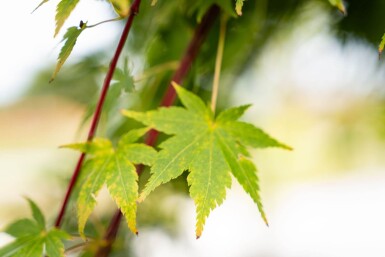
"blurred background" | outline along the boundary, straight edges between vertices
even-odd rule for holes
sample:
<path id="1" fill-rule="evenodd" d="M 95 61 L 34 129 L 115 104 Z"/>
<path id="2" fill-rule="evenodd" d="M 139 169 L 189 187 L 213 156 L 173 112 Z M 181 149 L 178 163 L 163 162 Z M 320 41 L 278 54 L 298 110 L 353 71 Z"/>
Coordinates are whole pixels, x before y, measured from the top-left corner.
<path id="1" fill-rule="evenodd" d="M 186 194 L 186 184 L 181 180 L 163 186 L 139 207 L 139 237 L 131 236 L 122 224 L 121 237 L 112 256 L 184 256 L 299 257 L 384 256 L 385 250 L 385 87 L 385 64 L 378 59 L 377 46 L 385 29 L 385 4 L 382 0 L 364 1 L 346 1 L 348 16 L 343 16 L 326 1 L 309 1 L 247 0 L 244 15 L 229 23 L 219 98 L 221 108 L 249 103 L 254 104 L 244 118 L 295 149 L 291 152 L 274 149 L 251 151 L 258 168 L 262 196 L 270 227 L 265 226 L 254 203 L 234 180 L 225 202 L 210 214 L 202 238 L 195 240 L 195 207 Z M 80 37 L 74 51 L 53 83 L 48 82 L 53 71 L 64 31 L 53 40 L 56 1 L 50 1 L 31 15 L 39 1 L 7 1 L 0 10 L 0 30 L 3 34 L 0 51 L 0 228 L 17 218 L 28 216 L 29 210 L 23 196 L 28 196 L 37 202 L 49 219 L 53 220 L 59 209 L 69 179 L 79 154 L 58 146 L 84 140 L 92 111 L 109 62 L 120 35 L 123 23 L 109 23 L 85 31 Z M 107 105 L 98 133 L 113 138 L 124 128 L 132 125 L 121 119 L 118 110 L 122 108 L 148 109 L 156 106 L 167 81 L 190 37 L 197 17 L 183 18 L 177 3 L 162 3 L 150 8 L 150 1 L 144 1 L 140 14 L 134 23 L 134 32 L 121 59 L 127 62 L 135 81 L 135 90 L 131 93 L 113 93 Z M 214 27 L 206 45 L 186 81 L 186 86 L 205 97 L 210 93 L 213 58 L 207 55 L 216 45 L 217 27 Z M 116 16 L 106 1 L 83 0 L 66 23 L 66 27 L 78 25 L 80 20 L 93 24 Z M 101 237 L 115 206 L 104 189 L 90 223 L 88 233 L 96 237 Z M 76 210 L 71 206 L 65 226 L 75 231 Z M 0 232 L 0 244 L 8 242 L 11 238 Z M 175 27 L 173 32 L 166 29 L 171 22 Z M 190 31 L 186 35 L 180 34 L 183 29 Z M 144 102 L 151 95 L 154 101 Z"/>

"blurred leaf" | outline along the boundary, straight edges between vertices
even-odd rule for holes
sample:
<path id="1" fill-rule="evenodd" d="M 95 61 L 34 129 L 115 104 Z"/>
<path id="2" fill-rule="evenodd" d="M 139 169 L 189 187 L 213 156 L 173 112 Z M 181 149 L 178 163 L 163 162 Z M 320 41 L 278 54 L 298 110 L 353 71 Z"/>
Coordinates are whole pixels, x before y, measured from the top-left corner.
<path id="1" fill-rule="evenodd" d="M 236 0 L 236 6 L 235 8 L 238 15 L 242 15 L 242 11 L 243 5 L 245 0 Z"/>
<path id="2" fill-rule="evenodd" d="M 59 54 L 58 61 L 54 72 L 51 78 L 50 82 L 52 82 L 71 53 L 76 43 L 77 39 L 81 33 L 86 27 L 86 23 L 84 23 L 81 28 L 76 27 L 76 26 L 68 28 L 67 32 L 65 34 L 62 41 L 65 41 L 64 45 L 61 50 Z"/>
<path id="3" fill-rule="evenodd" d="M 382 37 L 381 41 L 378 48 L 379 56 L 381 56 L 385 46 L 385 33 Z"/>
<path id="4" fill-rule="evenodd" d="M 196 12 L 196 16 L 199 23 L 206 12 L 211 6 L 216 4 L 217 5 L 230 16 L 236 16 L 233 5 L 233 0 L 198 0 L 191 2 L 189 8 L 192 12 Z"/>
<path id="5" fill-rule="evenodd" d="M 140 195 L 138 202 L 142 201 L 157 187 L 181 175 L 185 170 L 189 170 L 188 182 L 190 186 L 190 194 L 195 203 L 197 216 L 196 231 L 197 239 L 201 236 L 206 219 L 211 211 L 225 199 L 226 191 L 231 185 L 230 170 L 238 180 L 238 181 L 251 196 L 256 203 L 264 220 L 266 220 L 259 195 L 258 179 L 255 173 L 256 169 L 252 163 L 243 157 L 238 144 L 258 148 L 273 147 L 290 148 L 272 138 L 262 131 L 250 124 L 236 121 L 247 108 L 243 106 L 224 111 L 215 119 L 211 111 L 200 98 L 179 86 L 174 84 L 177 93 L 185 108 L 176 107 L 160 108 L 155 111 L 150 111 L 143 113 L 131 111 L 123 111 L 123 114 L 157 130 L 174 136 L 159 145 L 161 149 L 151 169 L 152 175 Z"/>
<path id="6" fill-rule="evenodd" d="M 345 6 L 343 0 L 329 0 L 330 4 L 334 6 L 340 10 L 344 15 L 347 15 L 346 7 Z"/>
<path id="7" fill-rule="evenodd" d="M 31 12 L 33 13 L 34 12 L 44 4 L 50 0 L 44 0 Z"/>
<path id="8" fill-rule="evenodd" d="M 88 174 L 81 188 L 77 201 L 78 213 L 78 227 L 80 235 L 84 237 L 84 230 L 87 220 L 97 203 L 95 198 L 103 185 L 106 184 L 110 194 L 127 220 L 128 226 L 133 233 L 137 233 L 136 224 L 136 214 L 137 206 L 136 202 L 138 194 L 138 177 L 134 164 L 140 164 L 151 165 L 157 152 L 152 148 L 144 144 L 134 143 L 148 131 L 148 129 L 140 129 L 138 130 L 132 130 L 122 136 L 116 149 L 112 148 L 112 144 L 108 139 L 97 138 L 90 142 L 79 144 L 72 144 L 64 146 L 65 147 L 81 151 L 91 155 L 91 157 L 84 165 L 82 173 Z"/>
<path id="9" fill-rule="evenodd" d="M 57 6 L 55 19 L 56 21 L 56 26 L 54 36 L 55 37 L 59 32 L 64 23 L 76 6 L 78 4 L 79 0 L 61 0 Z"/>
<path id="10" fill-rule="evenodd" d="M 112 5 L 116 13 L 121 17 L 126 17 L 129 15 L 130 5 L 130 0 L 109 0 L 109 1 Z"/>
<path id="11" fill-rule="evenodd" d="M 17 238 L 12 242 L 0 248 L 0 257 L 14 257 L 18 256 L 23 257 L 41 257 L 45 248 L 46 254 L 49 257 L 64 257 L 64 246 L 62 242 L 63 239 L 69 239 L 70 237 L 66 232 L 53 228 L 49 230 L 46 230 L 45 225 L 45 219 L 41 211 L 33 201 L 27 198 L 31 209 L 34 220 L 28 219 L 23 219 L 16 221 L 7 227 L 5 232 Z"/>
<path id="12" fill-rule="evenodd" d="M 131 73 L 128 67 L 128 61 L 129 60 L 125 59 L 123 69 L 117 68 L 116 68 L 114 73 L 113 80 L 118 81 L 113 84 L 113 85 L 124 91 L 128 93 L 132 92 L 135 90 L 134 83 L 134 79 L 131 75 Z"/>
<path id="13" fill-rule="evenodd" d="M 44 229 L 45 227 L 46 226 L 44 217 L 42 213 L 35 203 L 30 199 L 27 198 L 27 200 L 29 204 L 32 211 L 32 215 L 33 217 L 40 229 Z"/>

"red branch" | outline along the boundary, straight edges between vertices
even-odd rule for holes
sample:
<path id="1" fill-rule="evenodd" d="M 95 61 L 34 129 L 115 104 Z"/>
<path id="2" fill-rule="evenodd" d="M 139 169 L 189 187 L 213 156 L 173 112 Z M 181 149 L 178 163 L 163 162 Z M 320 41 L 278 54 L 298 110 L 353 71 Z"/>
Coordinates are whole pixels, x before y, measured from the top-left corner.
<path id="1" fill-rule="evenodd" d="M 213 5 L 206 13 L 201 22 L 196 29 L 192 39 L 180 63 L 171 80 L 181 85 L 181 83 L 187 74 L 194 60 L 195 60 L 202 45 L 205 40 L 208 33 L 215 21 L 219 15 L 220 10 L 218 6 Z M 112 220 L 111 221 L 104 237 L 105 244 L 97 250 L 95 257 L 107 257 L 111 250 L 112 245 L 116 237 L 122 215 L 121 211 L 117 210 Z M 170 83 L 160 105 L 168 107 L 175 101 L 176 95 L 175 89 L 173 87 Z M 151 130 L 148 135 L 145 141 L 147 145 L 153 146 L 157 139 L 159 133 L 155 130 Z M 139 176 L 142 172 L 143 166 L 137 166 L 137 172 Z"/>
<path id="2" fill-rule="evenodd" d="M 99 122 L 103 107 L 111 81 L 121 53 L 124 47 L 127 38 L 131 28 L 132 23 L 134 18 L 138 13 L 141 0 L 135 0 L 132 4 L 130 9 L 130 13 L 120 39 L 114 55 L 111 61 L 108 72 L 107 72 L 102 89 L 92 121 L 90 129 L 88 135 L 87 140 L 90 141 L 94 138 Z M 56 220 L 55 225 L 56 227 L 60 227 L 63 220 L 68 203 L 76 182 L 81 170 L 82 165 L 84 161 L 86 154 L 82 153 L 78 161 L 69 184 L 64 200 L 59 213 Z"/>

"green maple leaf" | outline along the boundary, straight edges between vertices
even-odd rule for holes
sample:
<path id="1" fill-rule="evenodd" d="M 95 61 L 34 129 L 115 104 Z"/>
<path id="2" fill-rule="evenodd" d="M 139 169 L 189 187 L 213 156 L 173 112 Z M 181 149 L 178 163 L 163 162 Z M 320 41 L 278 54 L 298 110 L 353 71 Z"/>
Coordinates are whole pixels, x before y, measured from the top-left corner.
<path id="1" fill-rule="evenodd" d="M 142 201 L 158 186 L 180 176 L 186 169 L 190 172 L 187 180 L 190 187 L 190 194 L 195 203 L 197 216 L 196 235 L 200 237 L 206 220 L 211 210 L 222 203 L 225 198 L 227 188 L 231 187 L 231 172 L 234 176 L 256 203 L 263 218 L 267 224 L 259 193 L 258 179 L 255 165 L 246 157 L 250 154 L 246 151 L 247 146 L 258 148 L 272 147 L 291 148 L 279 142 L 251 124 L 239 121 L 238 120 L 250 105 L 247 105 L 229 109 L 222 112 L 215 118 L 210 109 L 204 104 L 200 98 L 175 84 L 173 84 L 181 101 L 186 108 L 177 107 L 161 108 L 143 113 L 125 110 L 123 114 L 157 130 L 173 136 L 159 145 L 161 149 L 151 169 L 151 176 L 147 184 L 141 193 L 138 202 Z"/>
<path id="2" fill-rule="evenodd" d="M 78 212 L 78 226 L 79 232 L 84 238 L 84 227 L 97 202 L 95 198 L 104 184 L 106 184 L 110 194 L 120 209 L 127 220 L 128 226 L 133 233 L 137 233 L 136 224 L 136 217 L 138 190 L 138 177 L 134 164 L 140 164 L 151 165 L 156 155 L 156 151 L 152 148 L 146 145 L 134 142 L 144 135 L 148 131 L 148 127 L 144 129 L 136 129 L 130 131 L 121 138 L 116 149 L 113 148 L 112 144 L 109 140 L 101 138 L 96 138 L 91 142 L 67 145 L 63 147 L 79 150 L 90 155 L 82 170 L 86 177 L 80 190 L 77 202 Z"/>
<path id="3" fill-rule="evenodd" d="M 117 68 L 115 70 L 113 78 L 116 82 L 111 86 L 117 86 L 120 90 L 123 89 L 126 93 L 132 92 L 135 90 L 134 85 L 134 80 L 128 67 L 128 61 L 129 60 L 125 59 L 123 69 Z"/>
<path id="4" fill-rule="evenodd" d="M 63 37 L 62 41 L 66 41 L 65 42 L 59 54 L 58 61 L 54 72 L 50 80 L 50 82 L 52 82 L 71 53 L 74 47 L 79 36 L 86 28 L 86 23 L 81 22 L 81 27 L 78 27 L 74 26 L 69 28 Z"/>
<path id="5" fill-rule="evenodd" d="M 56 26 L 54 36 L 55 37 L 59 32 L 64 23 L 67 19 L 76 6 L 78 4 L 79 0 L 61 0 L 58 4 L 56 10 L 56 14 L 55 18 L 56 22 Z"/>
<path id="6" fill-rule="evenodd" d="M 71 237 L 65 232 L 55 228 L 48 230 L 46 228 L 45 219 L 42 213 L 35 203 L 31 200 L 27 199 L 31 208 L 33 219 L 21 219 L 14 222 L 6 228 L 5 232 L 17 239 L 1 248 L 0 249 L 0 257 L 40 257 L 44 254 L 49 257 L 64 257 L 64 246 L 62 242 L 63 239 L 68 239 Z"/>

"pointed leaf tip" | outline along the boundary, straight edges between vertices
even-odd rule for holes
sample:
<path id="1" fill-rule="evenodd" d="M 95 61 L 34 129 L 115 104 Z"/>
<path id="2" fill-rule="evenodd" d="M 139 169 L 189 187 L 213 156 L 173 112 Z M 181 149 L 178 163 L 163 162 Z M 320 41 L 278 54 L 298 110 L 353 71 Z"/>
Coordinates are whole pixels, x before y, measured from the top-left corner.
<path id="1" fill-rule="evenodd" d="M 44 4 L 50 0 L 44 0 L 41 2 L 40 3 L 31 13 L 32 14 L 39 8 Z"/>
<path id="2" fill-rule="evenodd" d="M 74 26 L 67 29 L 67 31 L 63 37 L 62 41 L 66 41 L 65 42 L 59 54 L 57 64 L 52 76 L 49 82 L 51 83 L 55 78 L 58 73 L 65 62 L 70 55 L 76 43 L 79 36 L 84 29 L 86 29 L 86 23 L 83 23 L 81 27 Z"/>
<path id="3" fill-rule="evenodd" d="M 330 4 L 335 7 L 345 16 L 347 16 L 347 10 L 345 5 L 343 1 L 344 0 L 329 0 Z"/>
<path id="4" fill-rule="evenodd" d="M 56 26 L 55 30 L 54 37 L 56 37 L 60 30 L 64 24 L 64 23 L 70 15 L 71 13 L 75 8 L 79 1 L 80 0 L 61 0 L 58 5 L 57 5 L 55 18 L 56 22 Z"/>
<path id="5" fill-rule="evenodd" d="M 24 198 L 28 201 L 28 202 L 30 206 L 32 213 L 32 215 L 34 219 L 37 223 L 41 229 L 45 229 L 45 224 L 46 226 L 45 219 L 45 218 L 42 212 L 38 206 L 37 207 L 36 203 L 29 198 L 27 197 Z"/>

